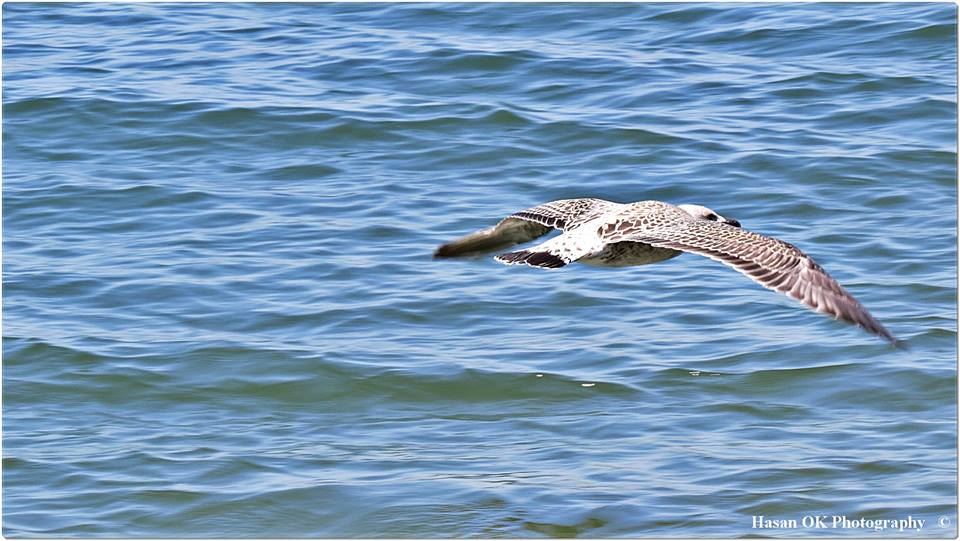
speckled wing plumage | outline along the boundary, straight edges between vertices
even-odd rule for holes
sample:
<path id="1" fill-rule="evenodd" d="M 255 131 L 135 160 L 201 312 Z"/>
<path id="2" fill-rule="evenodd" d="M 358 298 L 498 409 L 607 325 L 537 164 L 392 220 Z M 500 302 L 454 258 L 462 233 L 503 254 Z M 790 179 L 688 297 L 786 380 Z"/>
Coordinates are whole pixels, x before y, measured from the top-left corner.
<path id="1" fill-rule="evenodd" d="M 580 198 L 554 201 L 533 207 L 513 214 L 510 218 L 520 218 L 564 231 L 568 231 L 576 228 L 583 224 L 623 205 L 605 200 L 593 198 Z"/>
<path id="2" fill-rule="evenodd" d="M 539 238 L 555 228 L 564 231 L 569 231 L 621 205 L 600 199 L 585 198 L 554 201 L 520 211 L 500 221 L 496 226 L 475 232 L 440 246 L 434 253 L 434 257 L 455 257 L 482 254 Z"/>
<path id="3" fill-rule="evenodd" d="M 671 226 L 644 230 L 612 232 L 608 242 L 629 241 L 646 243 L 656 247 L 669 248 L 702 255 L 728 265 L 765 287 L 783 293 L 816 311 L 859 326 L 866 330 L 894 343 L 898 342 L 888 330 L 878 321 L 848 292 L 819 265 L 796 247 L 783 241 L 727 225 L 703 220 L 690 220 Z"/>

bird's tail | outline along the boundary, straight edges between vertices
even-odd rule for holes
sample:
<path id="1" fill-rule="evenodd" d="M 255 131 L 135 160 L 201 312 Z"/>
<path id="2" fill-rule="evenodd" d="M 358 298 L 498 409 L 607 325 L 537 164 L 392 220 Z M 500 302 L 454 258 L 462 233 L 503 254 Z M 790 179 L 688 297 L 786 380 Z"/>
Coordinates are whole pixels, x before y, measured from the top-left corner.
<path id="1" fill-rule="evenodd" d="M 495 226 L 474 232 L 445 244 L 435 250 L 434 257 L 457 257 L 479 255 L 495 251 L 535 239 L 547 233 L 552 228 L 533 222 L 512 217 L 504 220 Z"/>
<path id="2" fill-rule="evenodd" d="M 491 227 L 467 235 L 442 245 L 435 250 L 434 257 L 458 257 L 483 254 L 511 246 L 515 243 L 506 238 L 495 234 L 496 227 Z"/>

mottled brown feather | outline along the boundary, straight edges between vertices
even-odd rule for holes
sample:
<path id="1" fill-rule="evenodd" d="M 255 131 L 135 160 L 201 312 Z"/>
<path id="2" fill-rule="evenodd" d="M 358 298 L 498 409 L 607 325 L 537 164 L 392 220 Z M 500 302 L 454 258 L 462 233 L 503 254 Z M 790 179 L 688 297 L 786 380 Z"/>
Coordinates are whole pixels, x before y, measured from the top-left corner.
<path id="1" fill-rule="evenodd" d="M 790 243 L 720 223 L 694 219 L 679 226 L 631 232 L 627 232 L 610 241 L 630 240 L 702 255 L 730 266 L 765 287 L 783 293 L 816 311 L 856 325 L 896 344 L 896 338 L 815 261 Z"/>

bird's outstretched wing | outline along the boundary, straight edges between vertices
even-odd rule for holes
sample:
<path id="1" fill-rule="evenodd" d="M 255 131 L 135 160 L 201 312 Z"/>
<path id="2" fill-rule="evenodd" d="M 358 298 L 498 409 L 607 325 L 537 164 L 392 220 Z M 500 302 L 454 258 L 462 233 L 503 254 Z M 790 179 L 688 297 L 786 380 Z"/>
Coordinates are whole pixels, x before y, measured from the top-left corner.
<path id="1" fill-rule="evenodd" d="M 434 257 L 454 257 L 476 255 L 494 251 L 541 237 L 554 228 L 564 231 L 572 230 L 584 223 L 622 205 L 601 199 L 584 198 L 553 201 L 520 211 L 502 220 L 495 226 L 475 232 L 440 246 L 434 253 Z"/>
<path id="2" fill-rule="evenodd" d="M 695 220 L 667 227 L 629 233 L 618 233 L 616 238 L 608 238 L 608 242 L 631 241 L 698 254 L 726 264 L 765 287 L 785 294 L 816 311 L 856 325 L 897 345 L 897 339 L 848 292 L 819 265 L 796 247 L 783 241 L 717 222 Z"/>

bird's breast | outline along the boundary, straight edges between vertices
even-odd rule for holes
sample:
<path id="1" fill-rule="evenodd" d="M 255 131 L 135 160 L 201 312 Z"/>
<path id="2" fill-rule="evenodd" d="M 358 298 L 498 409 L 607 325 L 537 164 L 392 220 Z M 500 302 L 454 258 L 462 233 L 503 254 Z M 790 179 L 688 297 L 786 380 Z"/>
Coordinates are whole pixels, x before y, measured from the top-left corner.
<path id="1" fill-rule="evenodd" d="M 581 263 L 597 266 L 610 267 L 617 267 L 643 265 L 663 261 L 681 255 L 681 251 L 664 248 L 655 247 L 645 243 L 625 241 L 605 245 L 603 249 L 577 260 Z"/>

